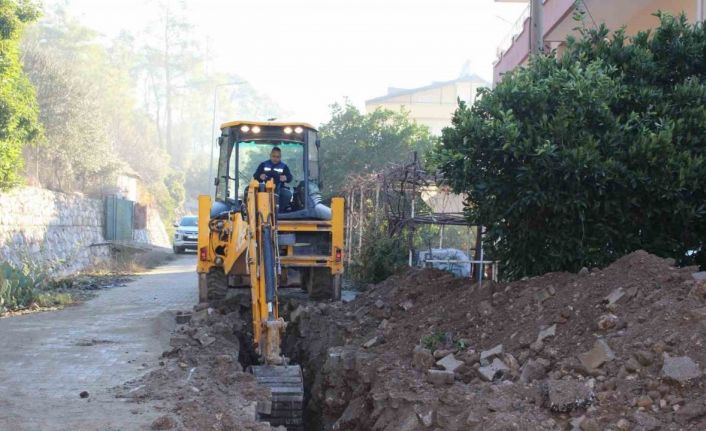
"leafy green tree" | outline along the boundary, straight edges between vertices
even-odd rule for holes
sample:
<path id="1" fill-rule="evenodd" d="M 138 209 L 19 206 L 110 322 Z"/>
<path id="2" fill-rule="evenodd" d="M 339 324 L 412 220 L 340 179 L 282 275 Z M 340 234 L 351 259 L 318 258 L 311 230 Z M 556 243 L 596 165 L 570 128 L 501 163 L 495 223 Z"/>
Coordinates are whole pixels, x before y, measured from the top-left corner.
<path id="1" fill-rule="evenodd" d="M 38 10 L 34 3 L 24 0 L 0 0 L 0 60 L 0 119 L 0 189 L 8 188 L 18 182 L 18 172 L 23 165 L 22 150 L 25 145 L 34 141 L 41 135 L 41 127 L 39 123 L 34 90 L 29 80 L 23 71 L 20 59 L 19 41 L 24 27 L 38 17 Z"/>
<path id="2" fill-rule="evenodd" d="M 353 104 L 333 104 L 331 119 L 320 127 L 321 151 L 321 174 L 324 184 L 324 195 L 331 196 L 340 193 L 348 176 L 353 173 L 360 174 L 381 169 L 390 163 L 400 163 L 409 162 L 414 151 L 419 152 L 420 156 L 431 149 L 434 140 L 428 128 L 417 124 L 409 118 L 407 113 L 380 109 L 364 115 Z"/>
<path id="3" fill-rule="evenodd" d="M 80 190 L 88 192 L 100 190 L 102 186 L 114 179 L 113 174 L 122 165 L 111 151 L 106 117 L 101 109 L 99 88 L 95 86 L 87 86 L 79 73 L 73 66 L 53 57 L 48 51 L 37 47 L 26 46 L 24 50 L 25 68 L 36 88 L 41 120 L 47 140 L 45 144 L 31 152 L 37 178 L 45 187 L 57 190 Z"/>
<path id="4" fill-rule="evenodd" d="M 685 18 L 658 14 L 662 24 L 652 32 L 642 32 L 629 39 L 622 30 L 612 33 L 605 27 L 581 31 L 581 38 L 569 40 L 566 52 L 560 59 L 553 55 L 532 58 L 530 65 L 506 75 L 494 90 L 486 90 L 472 108 L 462 103 L 453 118 L 453 126 L 443 131 L 442 144 L 435 152 L 435 162 L 456 191 L 468 193 L 468 219 L 488 227 L 486 243 L 494 258 L 505 262 L 505 274 L 512 278 L 560 270 L 576 270 L 584 266 L 601 266 L 638 248 L 688 263 L 703 257 L 706 235 L 706 89 L 706 30 L 702 24 L 690 25 Z"/>
<path id="5" fill-rule="evenodd" d="M 133 73 L 140 56 L 135 53 L 130 35 L 124 34 L 107 45 L 99 39 L 99 34 L 81 24 L 60 5 L 45 11 L 45 17 L 26 32 L 23 42 L 23 52 L 26 70 L 36 88 L 41 120 L 45 130 L 46 143 L 24 154 L 31 161 L 28 171 L 47 187 L 64 191 L 77 190 L 88 193 L 98 193 L 115 186 L 115 174 L 123 170 L 139 174 L 164 219 L 171 221 L 183 203 L 183 176 L 170 166 L 171 160 L 165 150 L 161 148 L 154 132 L 157 127 L 151 117 L 137 103 L 134 96 L 136 84 Z"/>

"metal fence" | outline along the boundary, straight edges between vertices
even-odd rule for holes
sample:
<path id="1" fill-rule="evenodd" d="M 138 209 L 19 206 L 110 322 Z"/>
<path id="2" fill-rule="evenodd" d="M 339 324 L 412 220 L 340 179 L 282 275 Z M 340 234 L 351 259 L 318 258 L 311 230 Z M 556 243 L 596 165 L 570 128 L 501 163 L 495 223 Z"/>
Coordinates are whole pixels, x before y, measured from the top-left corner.
<path id="1" fill-rule="evenodd" d="M 107 241 L 132 241 L 133 237 L 133 230 L 135 218 L 135 202 L 114 196 L 105 196 L 105 213 L 104 236 Z"/>

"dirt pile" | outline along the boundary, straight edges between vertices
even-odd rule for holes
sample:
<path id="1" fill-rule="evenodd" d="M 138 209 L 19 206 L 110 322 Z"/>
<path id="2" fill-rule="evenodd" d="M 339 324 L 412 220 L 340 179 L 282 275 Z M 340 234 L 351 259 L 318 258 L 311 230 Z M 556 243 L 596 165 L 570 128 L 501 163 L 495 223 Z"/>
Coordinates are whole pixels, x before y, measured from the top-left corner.
<path id="1" fill-rule="evenodd" d="M 117 389 L 117 396 L 138 403 L 147 400 L 164 401 L 165 415 L 157 419 L 152 425 L 152 429 L 233 431 L 285 431 L 284 428 L 273 428 L 256 420 L 258 408 L 265 408 L 270 397 L 269 390 L 257 385 L 253 376 L 243 370 L 243 364 L 249 364 L 254 357 L 247 341 L 249 314 L 243 295 L 218 304 L 213 304 L 214 308 L 198 306 L 191 312 L 177 314 L 177 329 L 170 341 L 171 349 L 165 352 L 159 368 L 139 379 L 128 383 Z"/>
<path id="2" fill-rule="evenodd" d="M 486 284 L 481 288 L 437 270 L 409 270 L 371 288 L 349 304 L 304 304 L 292 310 L 286 346 L 292 358 L 302 364 L 309 384 L 308 429 L 365 430 L 677 430 L 706 430 L 706 400 L 703 371 L 706 361 L 706 282 L 693 275 L 694 268 L 675 269 L 674 262 L 636 251 L 604 269 L 583 269 L 579 274 L 555 273 L 507 284 Z"/>

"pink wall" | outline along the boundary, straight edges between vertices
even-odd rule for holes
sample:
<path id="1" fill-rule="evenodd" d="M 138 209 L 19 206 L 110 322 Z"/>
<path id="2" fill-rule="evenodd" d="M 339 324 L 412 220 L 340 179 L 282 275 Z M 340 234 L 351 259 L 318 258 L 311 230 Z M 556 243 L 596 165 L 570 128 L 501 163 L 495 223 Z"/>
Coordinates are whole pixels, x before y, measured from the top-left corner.
<path id="1" fill-rule="evenodd" d="M 494 66 L 494 83 L 501 81 L 501 75 L 512 70 L 524 62 L 528 59 L 530 40 L 530 23 L 531 19 L 527 19 L 524 24 L 522 32 L 516 39 L 512 45 L 502 56 Z M 574 8 L 575 0 L 544 0 L 544 36 L 549 33 L 560 23 L 569 16 L 569 19 Z"/>

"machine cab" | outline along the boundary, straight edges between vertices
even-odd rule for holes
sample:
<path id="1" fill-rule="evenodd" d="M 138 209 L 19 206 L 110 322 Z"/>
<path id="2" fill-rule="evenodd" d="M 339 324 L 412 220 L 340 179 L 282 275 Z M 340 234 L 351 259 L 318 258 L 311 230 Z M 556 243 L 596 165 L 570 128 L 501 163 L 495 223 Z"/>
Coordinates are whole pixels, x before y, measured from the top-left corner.
<path id="1" fill-rule="evenodd" d="M 275 146 L 281 150 L 281 159 L 289 168 L 292 178 L 291 182 L 278 184 L 278 194 L 282 193 L 284 197 L 279 206 L 278 218 L 283 220 L 312 219 L 328 220 L 331 216 L 330 209 L 321 203 L 319 167 L 319 149 L 320 143 L 317 130 L 307 123 L 291 123 L 234 121 L 221 125 L 220 145 L 215 201 L 210 215 L 214 217 L 221 213 L 239 210 L 247 195 L 247 188 L 260 164 L 270 159 L 270 154 Z"/>

